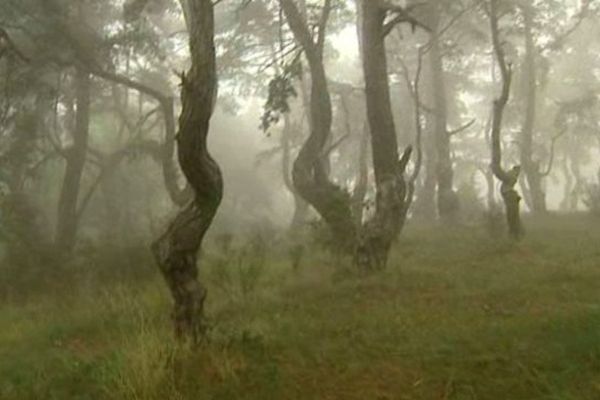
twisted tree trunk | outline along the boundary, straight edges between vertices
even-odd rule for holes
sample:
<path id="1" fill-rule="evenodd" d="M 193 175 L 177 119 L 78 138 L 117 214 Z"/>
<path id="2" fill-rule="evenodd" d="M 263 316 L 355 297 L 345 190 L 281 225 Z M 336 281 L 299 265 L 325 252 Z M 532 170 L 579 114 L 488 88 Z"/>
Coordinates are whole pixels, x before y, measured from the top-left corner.
<path id="1" fill-rule="evenodd" d="M 209 153 L 207 147 L 207 138 L 217 82 L 214 40 L 214 16 L 212 0 L 181 0 L 189 33 L 191 60 L 191 66 L 187 74 L 182 75 L 182 87 L 181 91 L 182 109 L 179 121 L 179 131 L 177 135 L 177 147 L 180 166 L 194 193 L 194 198 L 176 217 L 162 236 L 155 241 L 152 248 L 156 260 L 171 292 L 174 302 L 174 323 L 176 336 L 181 339 L 189 339 L 196 342 L 205 329 L 203 321 L 203 306 L 206 295 L 206 291 L 197 278 L 198 273 L 196 264 L 198 252 L 206 232 L 211 224 L 222 198 L 223 183 L 220 169 Z"/>
<path id="2" fill-rule="evenodd" d="M 292 175 L 294 185 L 299 195 L 320 214 L 332 231 L 340 250 L 347 252 L 351 252 L 356 241 L 356 230 L 352 217 L 349 194 L 329 180 L 328 174 L 327 155 L 324 150 L 331 136 L 332 114 L 331 100 L 323 62 L 323 52 L 326 26 L 331 8 L 331 0 L 326 0 L 318 28 L 318 33 L 315 40 L 304 18 L 293 0 L 280 0 L 283 12 L 297 42 L 302 46 L 309 64 L 311 79 L 310 104 L 309 114 L 310 120 L 310 135 L 302 147 L 293 166 Z"/>
<path id="3" fill-rule="evenodd" d="M 298 193 L 292 181 L 290 168 L 291 162 L 292 139 L 294 132 L 294 128 L 290 120 L 290 116 L 288 114 L 284 114 L 284 126 L 281 138 L 282 154 L 282 173 L 285 186 L 293 196 L 294 202 L 294 212 L 290 226 L 290 230 L 294 231 L 303 227 L 307 220 L 309 212 L 309 205 Z"/>
<path id="4" fill-rule="evenodd" d="M 517 184 L 520 171 L 520 166 L 515 166 L 509 171 L 505 171 L 502 167 L 502 163 L 501 142 L 500 138 L 503 114 L 504 110 L 509 98 L 512 75 L 511 67 L 506 63 L 502 46 L 499 36 L 497 5 L 497 0 L 491 0 L 491 6 L 490 17 L 493 47 L 500 70 L 502 81 L 502 90 L 500 96 L 494 101 L 491 137 L 492 145 L 492 159 L 491 168 L 495 176 L 501 183 L 501 195 L 505 204 L 506 216 L 509 229 L 509 233 L 512 238 L 518 240 L 523 236 L 523 230 L 520 217 L 520 202 L 521 198 L 515 189 L 515 185 Z"/>

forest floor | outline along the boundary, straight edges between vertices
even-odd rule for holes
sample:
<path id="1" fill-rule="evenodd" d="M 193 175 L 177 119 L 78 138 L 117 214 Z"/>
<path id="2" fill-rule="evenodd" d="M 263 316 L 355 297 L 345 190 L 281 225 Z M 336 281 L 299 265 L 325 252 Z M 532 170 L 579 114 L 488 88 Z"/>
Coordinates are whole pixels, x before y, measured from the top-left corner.
<path id="1" fill-rule="evenodd" d="M 406 228 L 386 271 L 364 277 L 322 255 L 309 254 L 294 272 L 285 257 L 248 267 L 235 262 L 205 266 L 203 274 L 209 286 L 208 312 L 212 323 L 206 344 L 193 350 L 178 347 L 170 340 L 169 299 L 158 276 L 99 287 L 92 282 L 65 285 L 58 290 L 0 304 L 0 400 L 138 399 L 224 399 L 349 399 L 364 400 L 421 399 L 578 399 L 600 400 L 600 226 L 594 219 L 584 216 L 551 218 L 543 222 L 528 221 L 527 238 L 520 244 L 492 241 L 477 229 Z"/>

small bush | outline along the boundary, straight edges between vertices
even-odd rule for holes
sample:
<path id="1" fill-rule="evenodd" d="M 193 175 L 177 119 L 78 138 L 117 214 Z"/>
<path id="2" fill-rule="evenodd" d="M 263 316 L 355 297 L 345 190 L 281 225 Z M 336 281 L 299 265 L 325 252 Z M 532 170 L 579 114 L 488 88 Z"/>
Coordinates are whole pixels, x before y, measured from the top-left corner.
<path id="1" fill-rule="evenodd" d="M 210 282 L 225 294 L 232 299 L 240 298 L 246 298 L 254 292 L 258 286 L 264 274 L 264 267 L 266 262 L 267 250 L 267 242 L 262 235 L 258 234 L 253 236 L 250 240 L 238 249 L 233 249 L 231 245 L 232 239 L 228 238 L 226 247 L 228 251 L 222 252 L 214 259 L 210 265 L 208 274 Z M 219 247 L 223 247 L 221 242 Z"/>

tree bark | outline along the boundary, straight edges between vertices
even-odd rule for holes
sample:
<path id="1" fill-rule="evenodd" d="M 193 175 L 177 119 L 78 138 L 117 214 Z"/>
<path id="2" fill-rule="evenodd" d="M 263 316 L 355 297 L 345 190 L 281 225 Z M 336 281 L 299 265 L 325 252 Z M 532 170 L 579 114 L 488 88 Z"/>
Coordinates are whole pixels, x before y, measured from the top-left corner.
<path id="1" fill-rule="evenodd" d="M 325 38 L 325 31 L 331 7 L 331 0 L 326 0 L 322 16 L 319 25 L 316 40 L 314 39 L 301 13 L 293 0 L 280 0 L 283 12 L 296 40 L 302 47 L 308 61 L 311 78 L 310 105 L 309 113 L 310 121 L 310 135 L 302 147 L 293 166 L 292 175 L 294 185 L 299 195 L 320 214 L 332 231 L 340 251 L 351 252 L 356 241 L 356 230 L 352 217 L 349 194 L 329 180 L 328 173 L 328 155 L 323 153 L 331 135 L 332 112 L 331 100 L 323 62 L 323 50 Z"/>
<path id="2" fill-rule="evenodd" d="M 520 171 L 520 166 L 515 166 L 509 171 L 505 171 L 502 167 L 502 161 L 501 142 L 500 137 L 504 110 L 509 98 L 512 75 L 511 67 L 506 63 L 502 46 L 499 36 L 497 5 L 497 0 L 491 0 L 491 5 L 490 16 L 493 48 L 501 74 L 502 89 L 499 97 L 493 102 L 493 112 L 491 138 L 492 146 L 492 157 L 491 168 L 495 176 L 501 183 L 501 195 L 505 205 L 506 217 L 511 238 L 518 240 L 522 238 L 523 234 L 523 230 L 520 215 L 520 202 L 521 198 L 515 189 L 515 185 L 517 184 Z"/>
<path id="3" fill-rule="evenodd" d="M 156 261 L 174 299 L 174 325 L 176 337 L 197 342 L 204 332 L 203 313 L 206 290 L 198 280 L 197 259 L 199 250 L 206 232 L 210 226 L 222 199 L 223 185 L 221 171 L 207 149 L 207 138 L 217 83 L 214 38 L 214 13 L 212 0 L 181 0 L 189 35 L 189 44 L 191 56 L 191 66 L 187 74 L 182 75 L 181 91 L 182 109 L 179 119 L 179 131 L 176 137 L 179 163 L 186 179 L 194 192 L 194 198 L 179 213 L 162 236 L 155 241 L 152 248 Z"/>
<path id="4" fill-rule="evenodd" d="M 399 158 L 398 145 L 391 107 L 385 45 L 385 31 L 384 24 L 387 12 L 380 2 L 361 0 L 360 5 L 362 18 L 361 35 L 364 47 L 363 67 L 366 97 L 367 113 L 371 136 L 371 144 L 376 190 L 376 205 L 375 216 L 363 227 L 356 256 L 358 265 L 367 270 L 380 269 L 385 267 L 393 240 L 397 237 L 405 221 L 406 184 L 404 178 L 404 172 L 410 157 L 410 148 Z"/>
<path id="5" fill-rule="evenodd" d="M 366 122 L 360 138 L 357 170 L 357 180 L 352 195 L 352 213 L 355 221 L 355 225 L 360 228 L 362 226 L 364 211 L 364 206 L 365 198 L 368 188 L 368 153 L 369 130 L 368 125 Z"/>
<path id="6" fill-rule="evenodd" d="M 360 137 L 359 146 L 358 163 L 357 180 L 352 195 L 352 212 L 355 223 L 358 229 L 362 229 L 365 206 L 365 199 L 369 185 L 369 163 L 368 156 L 370 135 L 366 112 L 365 113 L 365 120 L 362 133 Z M 362 35 L 362 20 L 363 22 L 362 8 L 357 3 L 357 12 L 356 31 L 359 48 L 359 57 L 361 64 L 364 62 L 364 43 Z M 345 107 L 346 119 L 350 118 L 349 111 Z M 350 128 L 347 132 L 350 133 Z"/>
<path id="7" fill-rule="evenodd" d="M 77 208 L 81 182 L 87 154 L 89 133 L 91 80 L 89 72 L 84 68 L 80 67 L 76 69 L 75 80 L 76 103 L 75 126 L 72 134 L 73 142 L 71 146 L 65 153 L 66 165 L 58 205 L 55 238 L 55 246 L 60 253 L 68 253 L 74 248 L 77 231 Z"/>
<path id="8" fill-rule="evenodd" d="M 306 222 L 309 210 L 309 205 L 298 193 L 292 181 L 290 168 L 291 164 L 291 143 L 294 132 L 293 127 L 288 114 L 284 114 L 284 126 L 281 139 L 282 151 L 282 174 L 285 186 L 293 196 L 294 202 L 294 213 L 290 225 L 290 229 L 294 231 L 301 228 Z"/>

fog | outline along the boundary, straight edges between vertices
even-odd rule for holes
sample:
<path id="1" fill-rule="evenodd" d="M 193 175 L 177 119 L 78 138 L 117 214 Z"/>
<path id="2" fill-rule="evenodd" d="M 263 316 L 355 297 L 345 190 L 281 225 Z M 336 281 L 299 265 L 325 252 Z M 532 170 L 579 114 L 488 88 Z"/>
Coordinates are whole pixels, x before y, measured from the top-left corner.
<path id="1" fill-rule="evenodd" d="M 600 318 L 598 301 L 600 213 L 600 5 L 591 0 L 0 0 L 0 332 L 0 399 L 268 399 L 410 399 L 599 398 Z"/>

